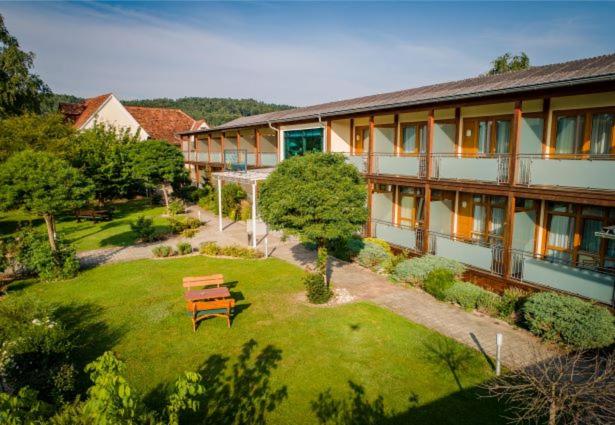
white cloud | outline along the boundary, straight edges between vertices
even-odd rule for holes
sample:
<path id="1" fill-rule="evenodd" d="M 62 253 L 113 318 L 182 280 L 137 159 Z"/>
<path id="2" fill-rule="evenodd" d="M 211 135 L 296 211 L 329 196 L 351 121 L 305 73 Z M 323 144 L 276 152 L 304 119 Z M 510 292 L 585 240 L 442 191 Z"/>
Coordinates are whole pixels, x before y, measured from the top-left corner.
<path id="1" fill-rule="evenodd" d="M 251 97 L 261 100 L 298 105 L 303 105 L 400 89 L 472 76 L 484 71 L 494 53 L 492 41 L 490 48 L 461 48 L 466 40 L 408 40 L 380 33 L 378 38 L 353 36 L 332 30 L 323 37 L 309 37 L 297 42 L 288 41 L 280 29 L 272 27 L 265 40 L 257 34 L 246 36 L 242 20 L 230 14 L 223 17 L 225 31 L 212 31 L 194 19 L 173 22 L 113 5 L 100 5 L 94 8 L 59 5 L 38 4 L 8 7 L 2 12 L 9 30 L 15 34 L 26 49 L 35 51 L 37 71 L 55 92 L 89 96 L 111 91 L 122 98 L 201 96 L 220 97 Z M 569 44 L 570 38 L 561 39 L 559 29 L 555 28 L 550 36 L 541 40 L 542 46 L 532 45 L 536 51 Z M 484 42 L 496 40 L 503 46 L 514 45 L 504 32 L 486 32 L 481 35 Z M 480 36 L 475 46 L 481 46 Z"/>

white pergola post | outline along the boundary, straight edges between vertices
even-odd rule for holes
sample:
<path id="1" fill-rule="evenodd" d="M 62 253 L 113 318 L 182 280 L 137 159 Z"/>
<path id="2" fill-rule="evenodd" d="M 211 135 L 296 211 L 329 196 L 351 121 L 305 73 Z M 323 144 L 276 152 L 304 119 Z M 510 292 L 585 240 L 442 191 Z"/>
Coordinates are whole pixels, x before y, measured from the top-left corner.
<path id="1" fill-rule="evenodd" d="M 223 231 L 222 210 L 222 183 L 221 178 L 217 178 L 218 194 L 218 209 L 219 231 L 221 232 Z"/>
<path id="2" fill-rule="evenodd" d="M 253 248 L 256 248 L 257 244 L 256 229 L 256 184 L 255 180 L 252 184 L 252 244 Z"/>

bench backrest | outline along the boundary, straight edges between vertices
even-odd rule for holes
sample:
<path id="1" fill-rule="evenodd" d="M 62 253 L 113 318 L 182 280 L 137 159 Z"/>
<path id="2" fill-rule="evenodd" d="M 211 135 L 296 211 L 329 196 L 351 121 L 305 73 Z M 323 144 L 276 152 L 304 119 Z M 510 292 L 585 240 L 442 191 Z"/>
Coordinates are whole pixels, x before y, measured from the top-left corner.
<path id="1" fill-rule="evenodd" d="M 201 276 L 183 277 L 183 287 L 188 289 L 189 288 L 199 287 L 212 286 L 220 287 L 224 282 L 224 278 L 222 274 L 218 274 L 214 275 L 206 276 Z"/>
<path id="2" fill-rule="evenodd" d="M 225 299 L 221 300 L 203 301 L 187 302 L 187 309 L 191 312 L 209 310 L 228 309 L 230 310 L 235 304 L 235 299 Z"/>

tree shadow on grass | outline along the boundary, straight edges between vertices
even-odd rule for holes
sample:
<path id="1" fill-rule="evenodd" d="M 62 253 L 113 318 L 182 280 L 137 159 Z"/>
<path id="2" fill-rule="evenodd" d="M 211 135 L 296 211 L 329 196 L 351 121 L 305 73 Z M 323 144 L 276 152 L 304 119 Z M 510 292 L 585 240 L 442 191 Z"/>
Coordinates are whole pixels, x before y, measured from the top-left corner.
<path id="1" fill-rule="evenodd" d="M 497 400 L 480 398 L 482 390 L 476 387 L 457 392 L 426 404 L 420 406 L 420 397 L 415 393 L 409 392 L 407 409 L 400 411 L 386 409 L 383 396 L 379 395 L 370 400 L 366 395 L 364 387 L 351 381 L 348 382 L 350 390 L 346 396 L 334 397 L 331 388 L 319 394 L 317 398 L 311 402 L 311 408 L 319 424 L 334 425 L 375 425 L 379 424 L 392 425 L 423 424 L 427 425 L 440 424 L 470 424 L 474 425 L 483 424 L 487 425 L 505 423 L 499 412 L 501 408 L 498 404 Z"/>
<path id="2" fill-rule="evenodd" d="M 460 373 L 468 369 L 470 364 L 473 359 L 473 354 L 469 349 L 450 339 L 441 338 L 433 342 L 424 342 L 423 345 L 426 348 L 425 359 L 431 363 L 442 368 L 442 370 L 448 370 L 453 377 L 460 391 L 464 390 L 461 380 Z"/>
<path id="3" fill-rule="evenodd" d="M 287 389 L 285 385 L 274 389 L 270 380 L 272 371 L 277 368 L 282 358 L 282 351 L 268 344 L 259 354 L 254 353 L 258 343 L 254 340 L 250 340 L 243 345 L 241 353 L 235 363 L 229 365 L 229 357 L 215 354 L 206 359 L 198 371 L 201 374 L 205 392 L 201 398 L 201 406 L 198 412 L 184 415 L 181 423 L 200 424 L 218 424 L 222 425 L 241 424 L 266 424 L 266 415 L 276 409 L 280 403 L 287 398 Z M 163 405 L 170 388 L 168 384 L 158 386 L 146 396 L 145 403 L 153 408 L 158 408 Z"/>
<path id="4" fill-rule="evenodd" d="M 135 233 L 130 230 L 124 232 L 111 235 L 107 237 L 100 240 L 99 245 L 102 247 L 108 247 L 110 246 L 125 247 L 137 244 L 136 243 L 136 237 Z M 153 226 L 155 230 L 155 234 L 162 236 L 169 233 L 169 228 L 165 226 L 161 225 Z"/>
<path id="5" fill-rule="evenodd" d="M 78 392 L 82 392 L 92 384 L 83 371 L 86 365 L 94 360 L 105 352 L 113 348 L 126 333 L 127 329 L 121 328 L 112 329 L 101 319 L 104 309 L 97 305 L 90 303 L 72 303 L 59 306 L 55 313 L 56 317 L 61 321 L 71 335 L 76 348 L 73 360 L 75 367 L 79 374 L 78 379 Z"/>

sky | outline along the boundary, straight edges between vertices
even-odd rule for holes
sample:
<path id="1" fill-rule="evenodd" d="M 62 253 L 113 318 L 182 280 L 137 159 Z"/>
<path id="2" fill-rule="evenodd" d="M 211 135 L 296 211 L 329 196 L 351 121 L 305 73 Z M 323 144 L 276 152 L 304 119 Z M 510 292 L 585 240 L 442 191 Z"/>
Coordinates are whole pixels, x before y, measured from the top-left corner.
<path id="1" fill-rule="evenodd" d="M 87 97 L 112 92 L 122 99 L 195 96 L 245 98 L 301 106 L 403 89 L 476 76 L 489 69 L 490 61 L 502 53 L 526 51 L 534 66 L 615 52 L 615 5 L 611 3 L 549 3 L 343 2 L 164 2 L 12 3 L 0 1 L 0 11 L 10 32 L 17 37 L 22 47 L 36 54 L 35 70 L 54 92 Z"/>

